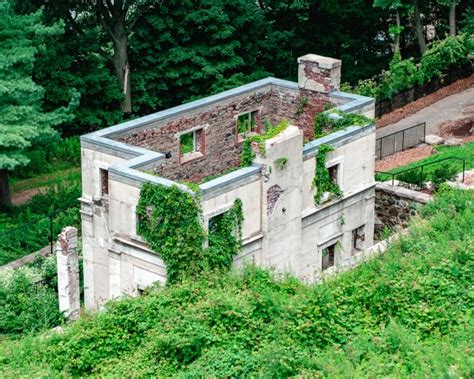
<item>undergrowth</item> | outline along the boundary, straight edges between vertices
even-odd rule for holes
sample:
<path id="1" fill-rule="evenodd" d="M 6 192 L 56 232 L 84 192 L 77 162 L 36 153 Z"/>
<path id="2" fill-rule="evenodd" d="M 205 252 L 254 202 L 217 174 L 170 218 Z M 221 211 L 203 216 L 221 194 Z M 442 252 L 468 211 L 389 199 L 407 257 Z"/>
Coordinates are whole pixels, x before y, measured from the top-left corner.
<path id="1" fill-rule="evenodd" d="M 52 332 L 38 338 L 27 337 L 19 341 L 7 340 L 0 344 L 0 377 L 36 376 L 173 377 L 317 377 L 472 377 L 474 373 L 472 351 L 474 330 L 472 322 L 474 299 L 472 280 L 474 276 L 474 192 L 444 189 L 434 202 L 421 210 L 422 219 L 415 219 L 410 226 L 409 233 L 393 244 L 386 253 L 319 285 L 305 285 L 294 278 L 249 266 L 240 273 L 206 275 L 163 288 L 158 286 L 144 297 L 109 302 L 104 312 L 84 317 L 60 334 Z"/>

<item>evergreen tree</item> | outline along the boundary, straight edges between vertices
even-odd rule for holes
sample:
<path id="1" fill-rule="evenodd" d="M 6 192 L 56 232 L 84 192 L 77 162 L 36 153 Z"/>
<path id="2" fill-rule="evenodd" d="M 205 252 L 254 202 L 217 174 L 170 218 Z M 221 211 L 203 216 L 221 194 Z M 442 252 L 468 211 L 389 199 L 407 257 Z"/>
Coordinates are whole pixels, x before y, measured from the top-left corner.
<path id="1" fill-rule="evenodd" d="M 0 205 L 10 205 L 11 201 L 8 180 L 8 172 L 29 162 L 23 152 L 36 141 L 51 137 L 55 133 L 52 127 L 70 118 L 70 109 L 76 105 L 78 98 L 75 94 L 68 108 L 63 108 L 47 113 L 43 112 L 41 106 L 44 93 L 44 89 L 32 80 L 32 72 L 36 55 L 40 49 L 44 49 L 41 43 L 45 36 L 61 32 L 62 26 L 57 24 L 48 28 L 41 23 L 41 11 L 26 15 L 15 14 L 10 1 L 1 1 L 0 6 Z"/>

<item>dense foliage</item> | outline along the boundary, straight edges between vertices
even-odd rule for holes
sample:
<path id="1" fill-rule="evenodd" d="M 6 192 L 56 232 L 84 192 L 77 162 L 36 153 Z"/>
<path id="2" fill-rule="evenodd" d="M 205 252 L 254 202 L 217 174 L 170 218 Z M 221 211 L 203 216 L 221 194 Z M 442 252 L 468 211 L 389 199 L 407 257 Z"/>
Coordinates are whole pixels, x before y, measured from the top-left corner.
<path id="1" fill-rule="evenodd" d="M 14 12 L 9 1 L 1 1 L 0 6 L 0 107 L 0 205 L 9 205 L 11 202 L 8 185 L 8 172 L 29 162 L 28 158 L 24 153 L 33 143 L 50 138 L 54 135 L 53 126 L 60 124 L 72 118 L 71 110 L 76 104 L 78 95 L 72 95 L 74 89 L 70 89 L 69 98 L 73 98 L 68 108 L 60 108 L 52 112 L 45 113 L 42 109 L 44 89 L 34 82 L 32 78 L 35 56 L 43 46 L 45 36 L 59 33 L 61 28 L 59 24 L 49 27 L 44 26 L 41 22 L 42 15 L 41 11 L 27 15 L 19 15 Z"/>
<path id="2" fill-rule="evenodd" d="M 57 326 L 64 320 L 59 310 L 58 299 L 56 289 L 57 285 L 56 270 L 56 257 L 52 256 L 47 258 L 39 257 L 36 263 L 24 266 L 16 270 L 10 269 L 0 270 L 0 335 L 13 335 L 38 332 Z"/>
<path id="3" fill-rule="evenodd" d="M 379 99 L 386 99 L 391 98 L 395 95 L 416 85 L 423 85 L 431 80 L 445 75 L 451 71 L 470 64 L 469 55 L 474 53 L 474 36 L 471 34 L 460 34 L 460 35 L 434 41 L 428 48 L 418 64 L 413 58 L 402 59 L 400 53 L 395 54 L 389 65 L 389 69 L 377 75 L 372 78 L 361 80 L 353 87 L 344 83 L 341 89 L 345 91 L 354 92 Z"/>
<path id="4" fill-rule="evenodd" d="M 225 269 L 229 269 L 233 257 L 240 250 L 241 242 L 241 227 L 243 219 L 241 202 L 238 198 L 233 207 L 223 214 L 215 217 L 211 220 L 208 233 L 204 230 L 199 196 L 182 190 L 178 186 L 166 187 L 147 183 L 142 186 L 136 212 L 139 220 L 138 227 L 138 232 L 149 244 L 152 249 L 164 260 L 167 270 L 167 279 L 171 284 L 189 277 L 197 277 L 205 272 Z M 204 247 L 207 238 L 209 247 Z"/>
<path id="5" fill-rule="evenodd" d="M 53 229 L 53 241 L 64 226 L 73 226 L 80 227 L 80 216 L 78 199 L 81 194 L 80 174 L 71 177 L 71 181 L 66 182 L 56 179 L 54 185 L 47 191 L 36 195 L 26 204 L 14 207 L 6 212 L 0 212 L 0 266 L 28 254 L 38 251 L 50 243 L 50 222 L 52 217 Z"/>
<path id="6" fill-rule="evenodd" d="M 210 376 L 224 377 L 247 376 L 287 377 L 291 375 L 345 377 L 349 372 L 356 377 L 407 377 L 444 376 L 471 377 L 473 372 L 471 353 L 474 331 L 471 321 L 474 297 L 472 290 L 474 247 L 474 192 L 447 190 L 421 211 L 425 220 L 412 221 L 409 234 L 393 244 L 385 254 L 319 285 L 306 285 L 293 278 L 250 267 L 239 273 L 212 275 L 183 281 L 178 285 L 157 288 L 148 295 L 138 299 L 126 299 L 109 303 L 105 312 L 87 317 L 66 328 L 62 334 L 51 333 L 40 338 L 26 338 L 17 342 L 5 341 L 0 345 L 1 375 L 5 377 L 70 375 L 191 377 Z"/>

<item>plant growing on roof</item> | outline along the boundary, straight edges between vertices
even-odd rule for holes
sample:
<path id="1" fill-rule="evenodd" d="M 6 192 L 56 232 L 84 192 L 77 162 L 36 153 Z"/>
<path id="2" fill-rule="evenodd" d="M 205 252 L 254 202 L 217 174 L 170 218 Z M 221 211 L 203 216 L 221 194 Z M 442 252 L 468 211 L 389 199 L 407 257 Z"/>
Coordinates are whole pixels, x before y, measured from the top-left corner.
<path id="1" fill-rule="evenodd" d="M 289 124 L 287 120 L 283 120 L 276 126 L 269 128 L 265 133 L 261 135 L 257 135 L 246 138 L 243 142 L 241 157 L 241 167 L 247 167 L 251 165 L 252 161 L 255 157 L 255 153 L 252 149 L 252 143 L 256 143 L 258 147 L 260 153 L 264 158 L 266 153 L 265 144 L 266 140 L 273 138 L 287 128 Z"/>
<path id="2" fill-rule="evenodd" d="M 367 125 L 374 121 L 369 118 L 361 114 L 347 113 L 336 109 L 332 109 L 324 112 L 319 113 L 315 118 L 314 123 L 314 138 L 320 138 L 328 134 L 332 133 L 336 131 L 341 130 L 354 125 L 358 126 Z M 331 114 L 336 115 L 331 118 Z"/>

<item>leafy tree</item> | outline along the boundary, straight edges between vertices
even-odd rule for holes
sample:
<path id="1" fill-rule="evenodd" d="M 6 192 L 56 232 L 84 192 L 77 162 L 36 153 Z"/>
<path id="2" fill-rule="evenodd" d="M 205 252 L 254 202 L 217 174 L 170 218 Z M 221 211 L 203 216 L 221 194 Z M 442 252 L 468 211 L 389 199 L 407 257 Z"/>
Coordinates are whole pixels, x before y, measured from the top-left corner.
<path id="1" fill-rule="evenodd" d="M 51 127 L 67 120 L 70 116 L 70 110 L 77 105 L 77 95 L 74 95 L 68 109 L 63 107 L 48 113 L 44 113 L 41 108 L 44 89 L 32 80 L 32 71 L 36 53 L 45 48 L 41 44 L 45 36 L 60 33 L 62 28 L 59 24 L 49 27 L 44 26 L 41 22 L 41 11 L 26 15 L 18 15 L 14 13 L 10 2 L 2 1 L 0 5 L 0 166 L 0 204 L 10 205 L 11 201 L 8 180 L 8 172 L 19 166 L 26 164 L 28 160 L 24 153 L 26 149 L 39 140 L 51 137 L 55 132 Z"/>
<path id="2" fill-rule="evenodd" d="M 267 28 L 263 14 L 252 0 L 170 0 L 157 7 L 150 8 L 144 16 L 144 22 L 137 25 L 134 33 L 130 40 L 130 58 L 132 66 L 137 69 L 132 83 L 136 98 L 135 106 L 140 114 L 148 113 L 157 109 L 171 106 L 270 75 L 262 66 L 262 46 L 265 42 L 265 32 Z"/>
<path id="3" fill-rule="evenodd" d="M 112 66 L 123 94 L 123 99 L 121 103 L 121 111 L 128 114 L 132 112 L 131 77 L 131 70 L 129 58 L 129 38 L 135 26 L 142 15 L 145 12 L 152 6 L 159 11 L 162 1 L 131 0 L 68 0 L 63 5 L 66 12 L 65 15 L 75 26 L 79 31 L 84 26 L 92 27 L 90 23 L 101 28 L 104 33 L 108 38 L 98 51 Z M 113 54 L 108 53 L 110 43 Z"/>

